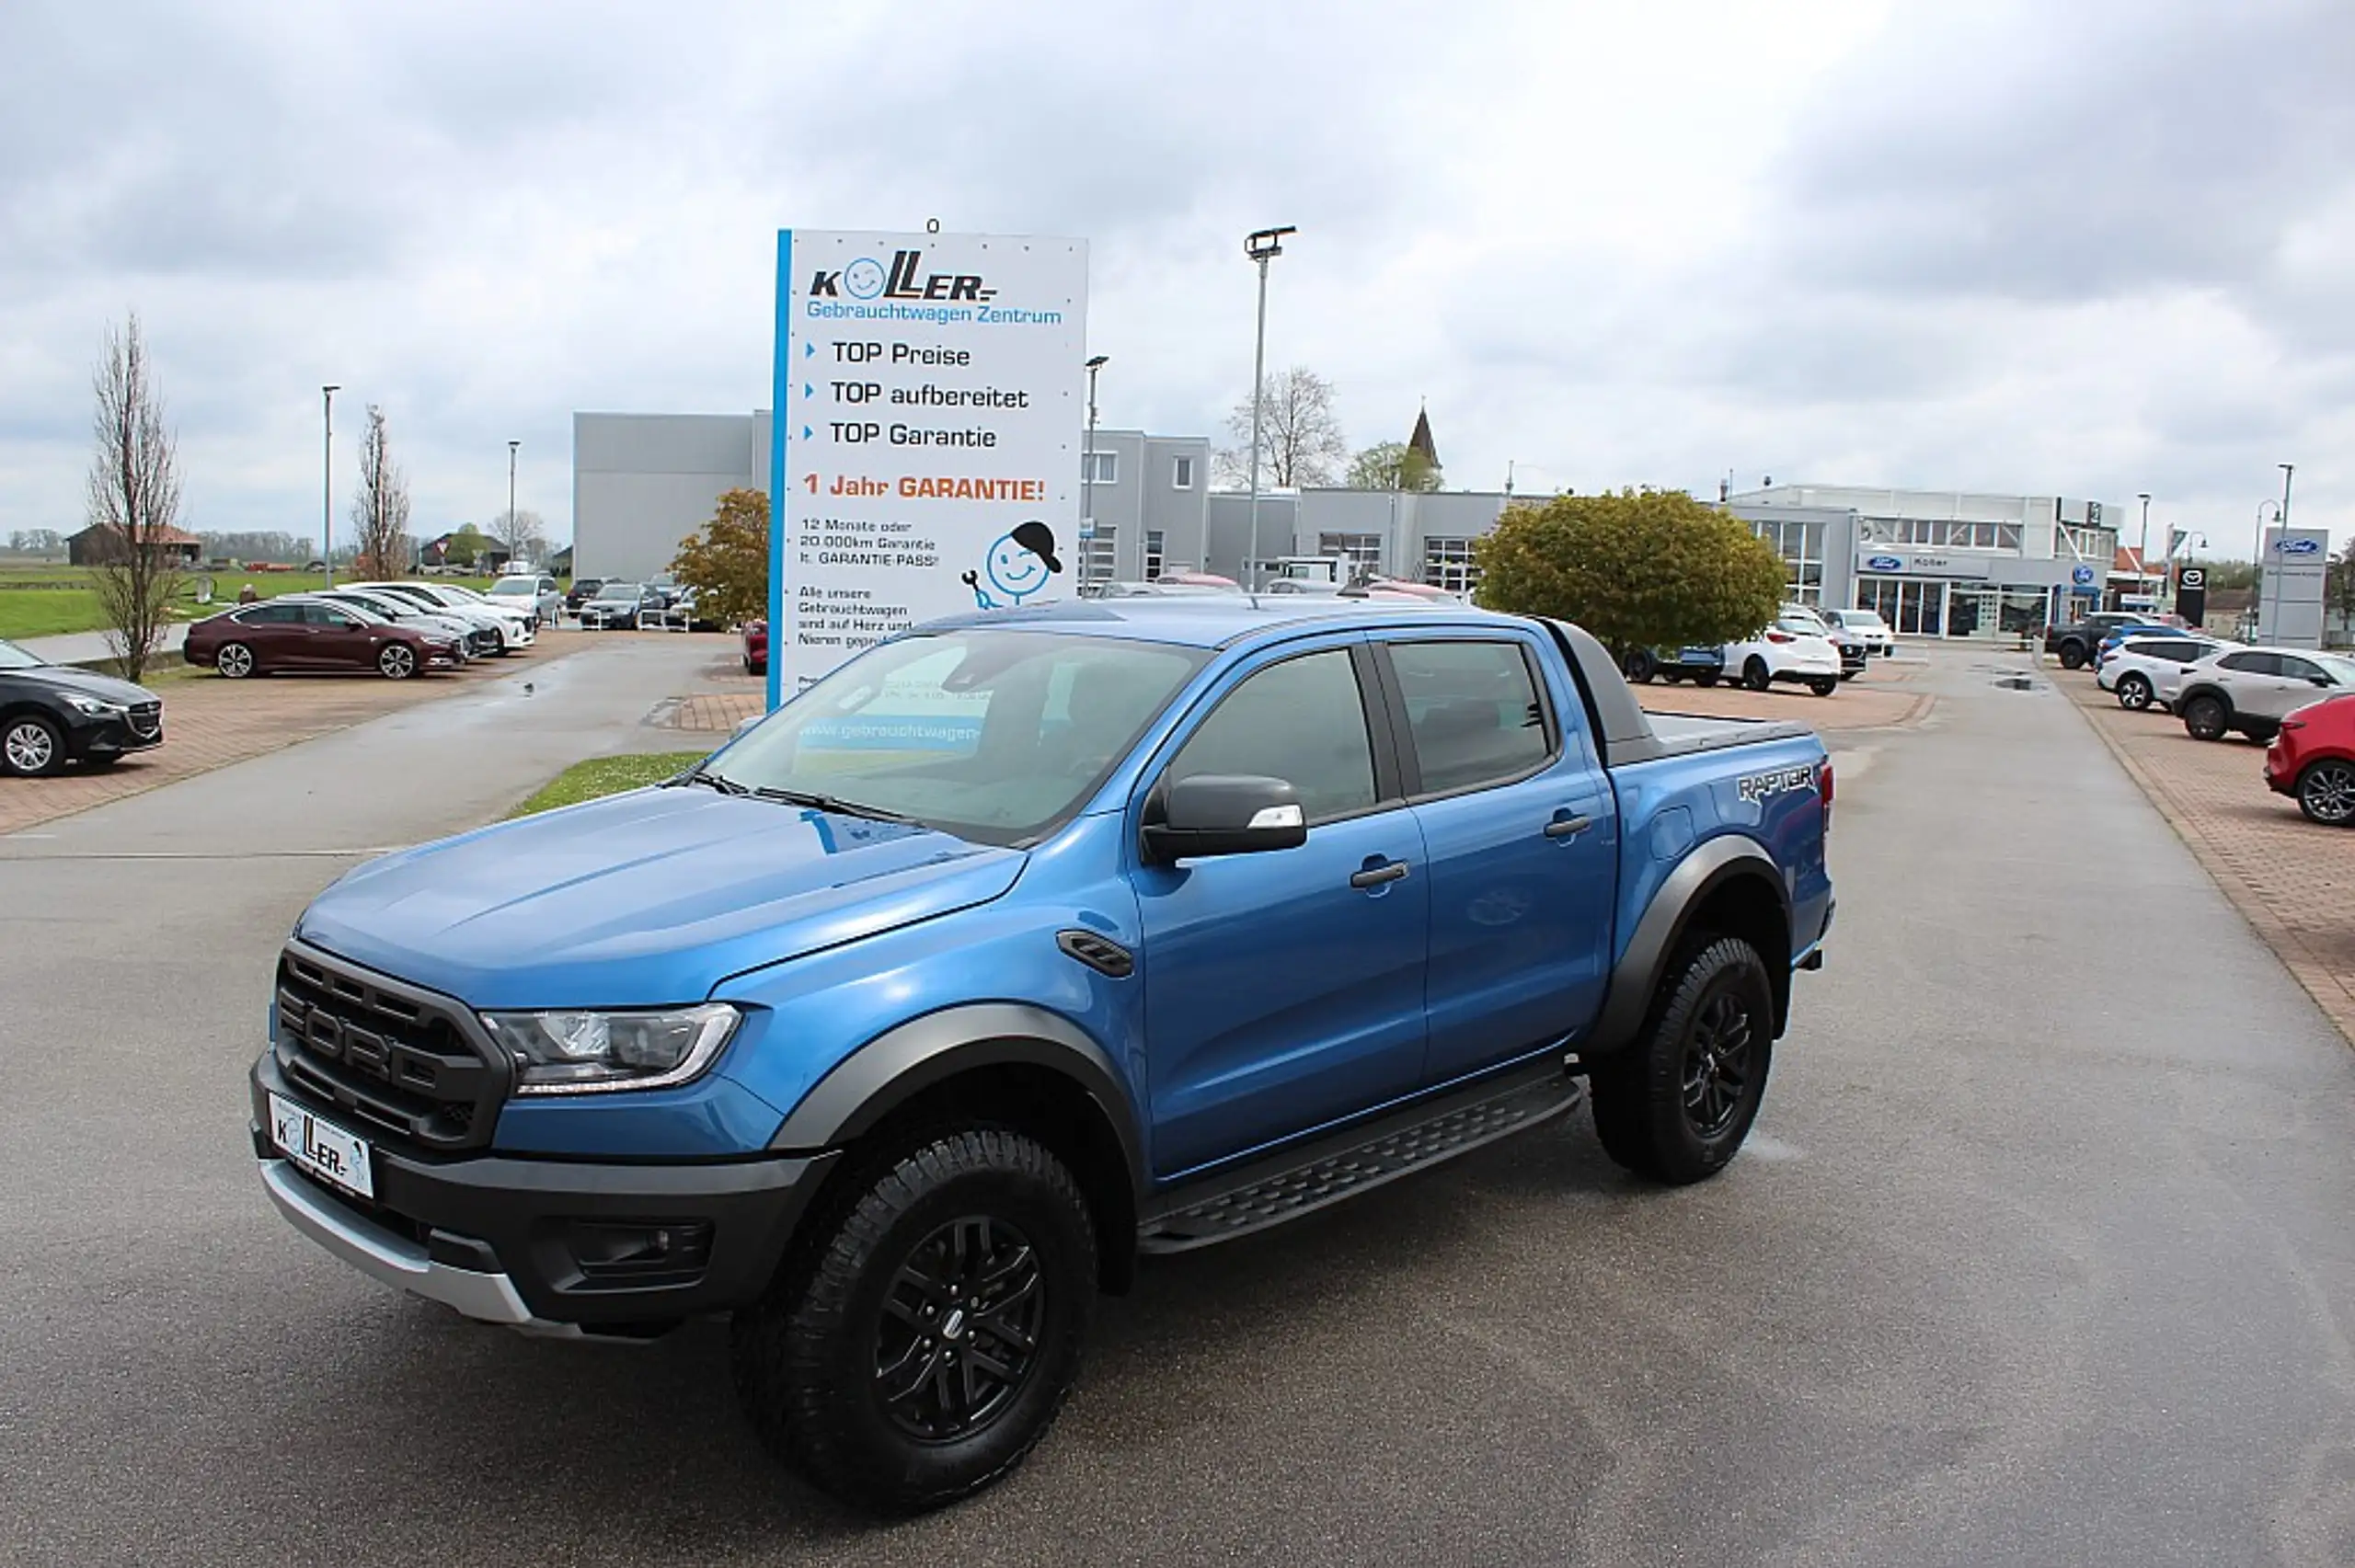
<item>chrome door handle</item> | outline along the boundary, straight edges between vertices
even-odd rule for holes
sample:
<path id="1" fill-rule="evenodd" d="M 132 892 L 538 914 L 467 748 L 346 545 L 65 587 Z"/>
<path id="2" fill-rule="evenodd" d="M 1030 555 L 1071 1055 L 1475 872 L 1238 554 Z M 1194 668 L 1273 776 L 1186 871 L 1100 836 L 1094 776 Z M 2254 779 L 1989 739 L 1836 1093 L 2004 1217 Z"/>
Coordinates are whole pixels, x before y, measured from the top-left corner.
<path id="1" fill-rule="evenodd" d="M 1350 885 L 1354 888 L 1369 888 L 1404 878 L 1409 875 L 1409 865 L 1402 861 L 1393 861 L 1382 865 L 1360 870 L 1350 876 Z"/>
<path id="2" fill-rule="evenodd" d="M 1549 839 L 1562 839 L 1574 836 L 1591 826 L 1591 817 L 1580 815 L 1568 818 L 1558 818 L 1548 822 L 1544 829 L 1544 835 Z"/>

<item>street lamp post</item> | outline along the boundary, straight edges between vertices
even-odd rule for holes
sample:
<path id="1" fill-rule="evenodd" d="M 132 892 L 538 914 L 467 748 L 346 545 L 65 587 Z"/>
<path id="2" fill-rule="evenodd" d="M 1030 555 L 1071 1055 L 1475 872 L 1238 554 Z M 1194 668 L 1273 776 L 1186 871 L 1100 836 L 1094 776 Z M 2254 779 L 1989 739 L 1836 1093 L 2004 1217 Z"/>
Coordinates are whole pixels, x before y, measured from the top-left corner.
<path id="1" fill-rule="evenodd" d="M 340 387 L 336 384 L 324 384 L 323 389 L 323 485 L 322 559 L 327 587 L 332 588 L 334 582 L 331 537 L 332 502 L 332 396 Z"/>
<path id="2" fill-rule="evenodd" d="M 2154 592 L 2150 585 L 2147 555 L 2151 492 L 2137 493 L 2142 506 L 2141 532 L 2137 553 L 2137 567 L 2146 610 L 2154 613 L 2160 613 L 2162 606 L 2161 595 Z"/>
<path id="3" fill-rule="evenodd" d="M 1092 501 L 1094 441 L 1097 418 L 1097 391 L 1098 372 L 1109 361 L 1109 356 L 1100 354 L 1086 360 L 1087 387 L 1086 424 L 1083 472 L 1083 518 L 1085 532 L 1080 553 L 1080 580 L 1083 586 L 1088 579 L 1088 568 L 1094 557 L 1093 544 L 1096 525 Z"/>
<path id="4" fill-rule="evenodd" d="M 2290 524 L 2292 482 L 2294 465 L 2287 463 L 2277 464 L 2284 474 L 2283 486 L 2278 520 L 2279 526 L 2286 529 Z"/>
<path id="5" fill-rule="evenodd" d="M 1250 492 L 1249 513 L 1249 552 L 1255 558 L 1258 551 L 1259 467 L 1264 395 L 1264 348 L 1269 262 L 1281 252 L 1281 238 L 1297 232 L 1295 226 L 1282 226 L 1255 232 L 1247 235 L 1245 244 L 1246 255 L 1258 265 L 1258 278 L 1252 408 L 1252 433 L 1248 477 Z"/>
<path id="6" fill-rule="evenodd" d="M 520 441 L 511 439 L 508 442 L 510 449 L 510 504 L 507 515 L 507 543 L 511 552 L 516 546 L 516 464 Z M 511 566 L 514 562 L 511 553 Z"/>

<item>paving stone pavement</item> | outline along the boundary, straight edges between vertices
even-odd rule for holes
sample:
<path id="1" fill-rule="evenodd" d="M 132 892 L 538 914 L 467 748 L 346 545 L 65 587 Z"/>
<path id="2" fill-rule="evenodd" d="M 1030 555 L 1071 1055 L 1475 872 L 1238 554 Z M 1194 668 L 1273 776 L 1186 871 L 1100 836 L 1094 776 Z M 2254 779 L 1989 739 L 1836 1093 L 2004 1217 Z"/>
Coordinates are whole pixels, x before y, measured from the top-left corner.
<path id="1" fill-rule="evenodd" d="M 2097 686 L 2092 672 L 2050 670 L 2047 676 L 2077 704 L 2094 728 L 2228 897 L 2345 1036 L 2355 1044 L 2355 830 L 2326 828 L 2304 819 L 2293 801 L 2269 792 L 2261 775 L 2266 748 L 2235 737 L 2221 742 L 2194 741 L 2174 715 L 2159 711 L 2129 712 Z"/>

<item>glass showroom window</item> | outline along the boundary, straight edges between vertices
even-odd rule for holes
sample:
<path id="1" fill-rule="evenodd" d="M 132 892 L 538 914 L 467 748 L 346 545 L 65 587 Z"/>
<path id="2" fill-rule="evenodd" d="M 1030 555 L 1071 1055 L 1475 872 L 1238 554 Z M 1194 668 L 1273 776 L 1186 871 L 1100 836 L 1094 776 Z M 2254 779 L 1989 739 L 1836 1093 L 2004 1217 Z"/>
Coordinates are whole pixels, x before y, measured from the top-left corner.
<path id="1" fill-rule="evenodd" d="M 1092 538 L 1080 540 L 1079 557 L 1080 580 L 1086 582 L 1110 580 L 1116 574 L 1117 531 L 1115 527 L 1098 524 Z"/>
<path id="2" fill-rule="evenodd" d="M 1480 573 L 1473 556 L 1473 542 L 1467 538 L 1428 538 L 1426 542 L 1424 577 L 1425 584 L 1457 593 L 1468 593 L 1477 588 Z"/>
<path id="3" fill-rule="evenodd" d="M 1357 575 L 1379 573 L 1382 562 L 1382 542 L 1380 534 L 1325 532 L 1319 535 L 1319 554 L 1323 555 L 1345 555 L 1352 562 Z"/>
<path id="4" fill-rule="evenodd" d="M 1786 590 L 1795 601 L 1811 604 L 1821 602 L 1823 568 L 1824 525 L 1821 522 L 1792 520 L 1771 520 L 1753 522 L 1755 534 L 1775 546 L 1785 560 L 1786 568 Z"/>
<path id="5" fill-rule="evenodd" d="M 1165 530 L 1148 530 L 1144 536 L 1143 578 L 1148 581 L 1156 580 L 1163 574 L 1165 558 Z"/>

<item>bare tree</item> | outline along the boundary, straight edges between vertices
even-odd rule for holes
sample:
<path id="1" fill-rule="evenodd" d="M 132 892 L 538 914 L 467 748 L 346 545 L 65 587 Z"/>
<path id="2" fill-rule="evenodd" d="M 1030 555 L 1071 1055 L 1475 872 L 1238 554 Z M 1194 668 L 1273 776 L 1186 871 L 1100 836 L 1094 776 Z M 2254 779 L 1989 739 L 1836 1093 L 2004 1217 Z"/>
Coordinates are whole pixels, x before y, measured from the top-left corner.
<path id="1" fill-rule="evenodd" d="M 516 563 L 540 563 L 546 555 L 546 534 L 544 519 L 536 512 L 527 509 L 511 512 L 503 510 L 492 519 L 486 532 L 491 539 L 509 551 L 511 561 Z"/>
<path id="2" fill-rule="evenodd" d="M 1339 464 L 1348 455 L 1348 447 L 1333 406 L 1334 391 L 1330 383 L 1306 368 L 1296 366 L 1269 374 L 1265 384 L 1260 420 L 1260 483 L 1267 487 L 1287 488 L 1332 483 Z M 1227 484 L 1248 484 L 1253 408 L 1248 397 L 1238 403 L 1228 420 L 1228 433 L 1235 444 L 1217 452 L 1218 474 Z"/>
<path id="3" fill-rule="evenodd" d="M 168 429 L 135 313 L 121 332 L 109 328 L 104 360 L 93 376 L 95 451 L 87 484 L 86 518 L 103 532 L 94 582 L 122 675 L 135 683 L 163 637 L 181 578 L 173 546 L 182 498 L 175 436 Z"/>
<path id="4" fill-rule="evenodd" d="M 368 406 L 366 426 L 361 443 L 360 477 L 352 507 L 352 517 L 357 541 L 356 569 L 362 578 L 382 578 L 405 575 L 409 563 L 408 528 L 410 501 L 406 473 L 390 458 L 385 413 L 380 406 Z"/>

